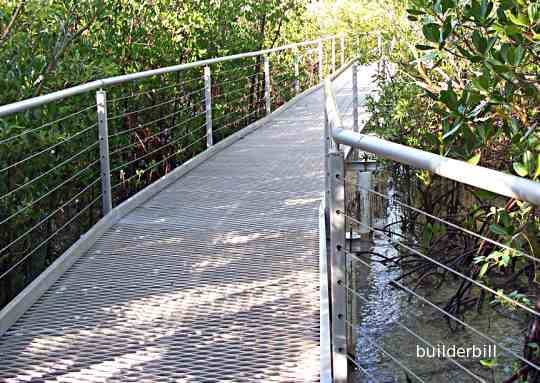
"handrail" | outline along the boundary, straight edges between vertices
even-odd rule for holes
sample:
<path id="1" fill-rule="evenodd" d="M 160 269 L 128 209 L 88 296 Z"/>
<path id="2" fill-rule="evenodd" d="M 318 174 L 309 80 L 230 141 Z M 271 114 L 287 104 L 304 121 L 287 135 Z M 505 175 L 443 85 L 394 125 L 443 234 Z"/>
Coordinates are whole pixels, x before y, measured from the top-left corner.
<path id="1" fill-rule="evenodd" d="M 466 162 L 449 158 L 375 137 L 344 129 L 342 122 L 337 109 L 331 82 L 327 79 L 325 83 L 326 95 L 326 107 L 332 136 L 336 143 L 350 146 L 398 162 L 429 171 L 446 178 L 504 196 L 529 202 L 540 207 L 540 183 L 480 166 L 470 164 Z"/>
<path id="2" fill-rule="evenodd" d="M 21 112 L 27 110 L 52 102 L 109 86 L 116 85 L 131 81 L 150 77 L 213 64 L 245 58 L 249 58 L 296 48 L 306 46 L 313 45 L 339 37 L 339 35 L 332 35 L 313 40 L 290 44 L 279 47 L 243 53 L 171 66 L 124 75 L 117 76 L 96 80 L 83 84 L 61 90 L 44 95 L 23 100 L 0 106 L 0 117 L 4 117 L 17 112 Z"/>

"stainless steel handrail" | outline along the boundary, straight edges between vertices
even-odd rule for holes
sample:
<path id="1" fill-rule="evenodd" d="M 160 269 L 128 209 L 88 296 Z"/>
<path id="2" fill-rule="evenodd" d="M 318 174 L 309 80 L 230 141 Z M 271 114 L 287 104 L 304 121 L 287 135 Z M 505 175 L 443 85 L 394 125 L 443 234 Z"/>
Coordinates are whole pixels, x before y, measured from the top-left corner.
<path id="1" fill-rule="evenodd" d="M 240 59 L 254 57 L 276 52 L 293 49 L 305 46 L 314 45 L 331 40 L 340 36 L 327 36 L 320 39 L 285 45 L 284 46 L 262 50 L 249 52 L 193 62 L 171 66 L 124 75 L 111 77 L 97 80 L 44 95 L 1 106 L 0 107 L 0 117 L 4 117 L 14 113 L 31 109 L 52 102 L 91 91 L 136 80 L 198 67 L 202 67 L 213 64 Z"/>
<path id="2" fill-rule="evenodd" d="M 398 162 L 429 171 L 446 178 L 504 196 L 529 202 L 540 207 L 540 183 L 498 171 L 464 162 L 392 142 L 372 136 L 359 133 L 344 128 L 338 112 L 330 81 L 326 80 L 325 87 L 327 96 L 326 101 L 326 107 L 333 140 L 338 144 L 347 145 Z"/>

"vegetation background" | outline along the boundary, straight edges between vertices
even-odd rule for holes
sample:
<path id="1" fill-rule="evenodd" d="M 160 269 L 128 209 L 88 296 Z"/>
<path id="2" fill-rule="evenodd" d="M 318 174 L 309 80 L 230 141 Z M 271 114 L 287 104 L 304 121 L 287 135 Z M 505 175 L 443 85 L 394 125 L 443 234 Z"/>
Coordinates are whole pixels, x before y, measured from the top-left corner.
<path id="1" fill-rule="evenodd" d="M 531 0 L 370 0 L 134 0 L 0 0 L 0 105 L 37 96 L 96 79 L 282 45 L 342 33 L 347 34 L 349 54 L 357 55 L 362 62 L 372 61 L 378 33 L 382 35 L 385 59 L 396 64 L 393 71 L 379 75 L 380 95 L 368 103 L 373 116 L 365 128 L 391 140 L 534 180 L 540 179 L 539 87 L 540 77 L 540 4 Z M 101 203 L 94 92 L 0 119 L 0 307 L 4 305 L 100 218 Z M 540 258 L 538 207 L 515 200 L 501 200 L 490 194 L 457 185 L 449 186 L 429 173 L 417 172 L 422 201 L 417 201 L 425 210 L 508 246 L 501 250 L 484 241 L 465 239 L 434 221 L 417 219 L 413 231 L 423 250 L 443 261 L 450 261 L 459 271 L 500 291 L 500 296 L 487 297 L 471 284 L 462 283 L 445 307 L 459 318 L 487 301 L 506 306 L 504 294 L 532 308 L 536 300 L 537 264 L 529 257 Z M 107 89 L 115 205 L 191 157 L 205 149 L 202 69 L 195 69 L 177 74 L 163 75 Z M 217 141 L 263 115 L 261 60 L 257 58 L 212 67 Z M 294 96 L 293 55 L 275 55 L 272 59 L 273 104 L 274 108 Z M 301 52 L 301 89 L 317 83 L 317 58 L 307 48 Z M 442 244 L 455 244 L 456 253 L 442 251 Z M 433 270 L 418 268 L 417 279 Z"/>

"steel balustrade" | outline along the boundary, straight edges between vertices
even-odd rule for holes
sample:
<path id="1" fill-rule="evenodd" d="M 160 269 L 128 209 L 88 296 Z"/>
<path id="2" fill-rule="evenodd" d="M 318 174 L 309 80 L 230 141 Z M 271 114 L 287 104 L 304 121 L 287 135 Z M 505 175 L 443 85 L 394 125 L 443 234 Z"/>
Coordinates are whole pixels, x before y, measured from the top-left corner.
<path id="1" fill-rule="evenodd" d="M 373 225 L 365 208 L 360 218 L 354 217 L 346 212 L 349 201 L 343 200 L 344 170 L 348 167 L 348 155 L 357 150 L 418 169 L 426 170 L 447 179 L 506 197 L 540 206 L 540 183 L 402 145 L 373 136 L 359 133 L 358 108 L 358 66 L 352 64 L 353 120 L 349 130 L 344 126 L 334 97 L 331 80 L 325 80 L 324 112 L 325 116 L 325 158 L 327 218 L 330 226 L 329 241 L 330 286 L 332 329 L 332 363 L 334 383 L 346 383 L 350 377 L 350 371 L 344 358 L 364 374 L 375 381 L 376 377 L 361 364 L 362 354 L 358 360 L 347 353 L 347 346 L 351 340 L 349 329 L 357 325 L 347 317 L 347 295 L 351 294 L 364 302 L 369 301 L 347 284 L 346 262 L 350 261 L 371 268 L 369 264 L 344 248 L 346 241 L 344 226 L 346 221 L 358 225 L 360 233 L 368 234 L 376 232 L 393 244 L 488 293 L 501 299 L 535 317 L 540 317 L 540 313 L 533 308 L 464 274 L 405 243 L 400 239 L 396 240 Z M 506 353 L 519 360 L 526 367 L 540 371 L 540 366 L 518 354 L 506 345 L 481 331 L 399 282 L 391 282 L 391 286 L 396 287 L 416 298 L 465 328 L 498 347 Z M 535 263 L 539 263 L 540 259 L 536 257 L 452 223 L 403 202 L 395 200 L 397 204 L 466 234 L 480 239 L 501 248 L 513 251 Z M 409 377 L 421 382 L 425 381 L 402 362 L 398 353 L 393 353 L 377 345 L 372 345 L 397 364 Z M 451 358 L 447 359 L 476 381 L 486 383 L 485 379 L 460 362 Z M 432 345 L 429 341 L 399 321 L 394 323 L 425 345 Z M 388 199 L 385 195 L 363 185 L 355 185 L 366 196 L 370 195 Z M 379 52 L 382 52 L 382 40 L 378 39 Z"/>

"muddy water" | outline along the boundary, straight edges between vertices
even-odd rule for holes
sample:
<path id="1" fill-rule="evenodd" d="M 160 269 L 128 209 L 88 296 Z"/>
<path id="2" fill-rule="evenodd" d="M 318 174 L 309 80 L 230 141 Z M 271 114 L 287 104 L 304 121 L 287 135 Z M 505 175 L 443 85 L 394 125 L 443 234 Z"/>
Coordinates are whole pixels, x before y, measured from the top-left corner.
<path id="1" fill-rule="evenodd" d="M 490 299 L 482 306 L 480 315 L 476 310 L 470 310 L 462 319 L 473 328 L 491 338 L 487 339 L 479 335 L 475 331 L 458 326 L 455 321 L 451 321 L 453 331 L 447 321 L 447 317 L 420 299 L 390 285 L 391 281 L 401 276 L 406 270 L 401 267 L 381 263 L 379 254 L 385 257 L 395 257 L 401 249 L 389 240 L 386 233 L 376 233 L 370 237 L 362 234 L 362 227 L 353 224 L 351 228 L 353 241 L 349 243 L 349 250 L 365 260 L 366 264 L 353 260 L 349 264 L 349 286 L 359 294 L 349 294 L 351 329 L 355 342 L 351 342 L 349 352 L 354 355 L 358 364 L 373 377 L 356 369 L 352 382 L 480 382 L 503 382 L 511 375 L 518 359 L 500 347 L 522 355 L 524 332 L 527 326 L 526 315 L 490 304 Z M 350 207 L 350 214 L 361 216 L 362 204 L 369 205 L 371 224 L 375 227 L 387 227 L 392 233 L 392 238 L 413 241 L 412 235 L 408 234 L 406 225 L 408 212 L 394 201 L 414 201 L 414 183 L 415 177 L 402 168 L 390 168 L 374 164 L 367 167 L 363 165 L 349 171 L 347 179 L 347 196 L 354 196 L 359 203 Z M 417 294 L 442 307 L 460 286 L 460 279 L 449 278 L 438 288 L 428 280 L 415 290 Z M 470 348 L 477 346 L 487 353 L 481 357 L 471 357 L 453 359 L 462 366 L 459 367 L 447 358 L 436 358 L 420 357 L 425 349 L 433 351 L 426 342 L 442 350 L 442 345 Z M 366 194 L 357 188 L 359 180 L 364 183 L 369 182 L 371 188 L 387 196 L 388 200 L 371 195 L 368 202 L 361 197 Z M 481 364 L 479 360 L 489 356 L 496 352 L 495 366 L 489 369 Z M 415 283 L 412 277 L 401 282 L 412 290 Z M 361 172 L 369 171 L 367 176 Z"/>

